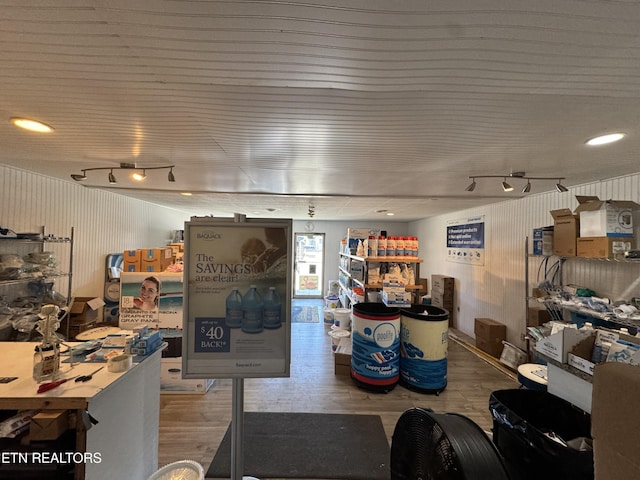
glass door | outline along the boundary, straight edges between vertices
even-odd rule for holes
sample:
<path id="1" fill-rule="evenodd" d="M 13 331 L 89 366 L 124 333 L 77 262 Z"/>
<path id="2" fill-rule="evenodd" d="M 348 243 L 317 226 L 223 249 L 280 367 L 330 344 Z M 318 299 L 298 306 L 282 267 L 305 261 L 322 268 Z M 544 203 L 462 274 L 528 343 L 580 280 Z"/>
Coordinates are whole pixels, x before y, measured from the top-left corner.
<path id="1" fill-rule="evenodd" d="M 324 245 L 325 233 L 295 233 L 294 279 L 294 298 L 322 298 L 324 279 Z"/>

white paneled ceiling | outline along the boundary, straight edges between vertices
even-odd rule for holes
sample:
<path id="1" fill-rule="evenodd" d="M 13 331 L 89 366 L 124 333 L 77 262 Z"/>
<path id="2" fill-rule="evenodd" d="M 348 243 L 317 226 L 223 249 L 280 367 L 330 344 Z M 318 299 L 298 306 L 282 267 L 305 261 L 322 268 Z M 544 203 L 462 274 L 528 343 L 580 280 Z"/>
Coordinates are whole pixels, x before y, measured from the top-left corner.
<path id="1" fill-rule="evenodd" d="M 569 186 L 639 172 L 640 137 L 640 1 L 546 0 L 337 1 L 203 0 L 0 0 L 0 163 L 64 179 L 87 168 L 119 166 L 124 161 L 142 168 L 174 164 L 175 183 L 168 183 L 166 170 L 147 171 L 148 178 L 138 185 L 126 178 L 127 171 L 114 170 L 119 184 L 109 186 L 106 171 L 87 172 L 86 187 L 107 189 L 197 215 L 308 218 L 308 205 L 315 206 L 315 219 L 390 219 L 379 209 L 395 213 L 394 220 L 411 220 L 522 196 L 523 180 L 511 179 L 515 192 L 503 193 L 498 179 L 478 179 L 475 192 L 464 191 L 473 175 L 507 175 L 521 170 L 534 177 L 566 177 L 562 184 Z M 11 117 L 32 117 L 56 128 L 52 134 L 37 134 L 20 130 L 8 122 Z M 584 143 L 588 137 L 613 131 L 625 131 L 626 139 L 609 147 L 589 148 Z M 554 190 L 555 180 L 532 182 L 531 194 Z"/>

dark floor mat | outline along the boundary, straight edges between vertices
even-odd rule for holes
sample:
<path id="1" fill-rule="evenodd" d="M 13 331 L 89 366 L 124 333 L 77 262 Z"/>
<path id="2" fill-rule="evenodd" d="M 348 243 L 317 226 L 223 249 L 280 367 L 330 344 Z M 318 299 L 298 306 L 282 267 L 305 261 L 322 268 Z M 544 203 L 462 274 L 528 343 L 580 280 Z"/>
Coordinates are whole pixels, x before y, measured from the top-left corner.
<path id="1" fill-rule="evenodd" d="M 388 480 L 390 476 L 390 449 L 380 417 L 376 415 L 359 415 L 296 413 L 244 412 L 244 475 L 250 475 L 262 479 L 277 478 L 362 480 Z M 231 448 L 231 431 L 229 427 L 206 474 L 206 478 L 230 478 Z"/>

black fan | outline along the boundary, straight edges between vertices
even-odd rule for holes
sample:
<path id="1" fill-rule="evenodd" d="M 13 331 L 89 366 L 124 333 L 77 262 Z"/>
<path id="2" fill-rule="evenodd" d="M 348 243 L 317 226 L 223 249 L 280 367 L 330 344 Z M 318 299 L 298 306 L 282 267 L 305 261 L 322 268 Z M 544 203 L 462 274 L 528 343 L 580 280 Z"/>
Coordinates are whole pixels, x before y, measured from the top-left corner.
<path id="1" fill-rule="evenodd" d="M 396 424 L 392 438 L 390 466 L 392 480 L 510 480 L 502 459 L 493 443 L 478 425 L 465 416 L 451 413 L 435 414 L 431 409 L 413 408 L 403 413 Z"/>

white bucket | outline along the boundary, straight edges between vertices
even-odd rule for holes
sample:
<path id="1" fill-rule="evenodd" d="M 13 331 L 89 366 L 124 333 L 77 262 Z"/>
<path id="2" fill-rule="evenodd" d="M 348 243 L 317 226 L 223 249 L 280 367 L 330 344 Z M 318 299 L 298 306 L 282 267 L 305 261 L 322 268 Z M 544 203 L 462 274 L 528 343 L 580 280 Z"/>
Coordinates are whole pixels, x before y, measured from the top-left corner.
<path id="1" fill-rule="evenodd" d="M 336 328 L 336 329 L 331 330 L 327 333 L 332 339 L 332 351 L 335 352 L 341 340 L 350 336 L 350 332 L 346 330 Z"/>
<path id="2" fill-rule="evenodd" d="M 351 310 L 346 308 L 336 308 L 333 313 L 334 317 L 334 326 L 338 329 L 349 330 L 351 326 Z"/>
<path id="3" fill-rule="evenodd" d="M 334 321 L 334 310 L 335 309 L 326 307 L 323 309 L 324 323 L 327 325 L 333 325 Z"/>
<path id="4" fill-rule="evenodd" d="M 332 309 L 339 307 L 339 298 L 334 295 L 330 295 L 325 297 L 325 306 Z"/>

